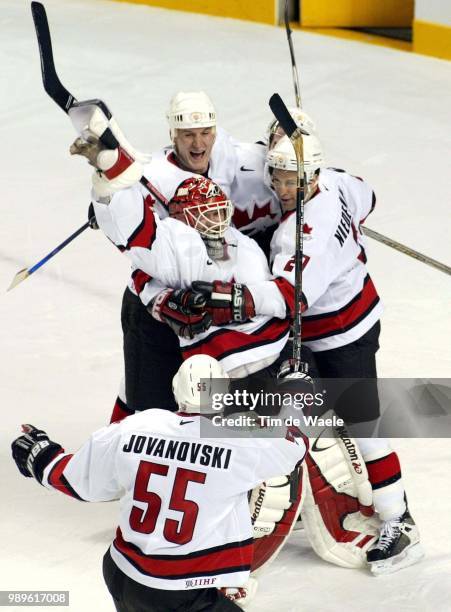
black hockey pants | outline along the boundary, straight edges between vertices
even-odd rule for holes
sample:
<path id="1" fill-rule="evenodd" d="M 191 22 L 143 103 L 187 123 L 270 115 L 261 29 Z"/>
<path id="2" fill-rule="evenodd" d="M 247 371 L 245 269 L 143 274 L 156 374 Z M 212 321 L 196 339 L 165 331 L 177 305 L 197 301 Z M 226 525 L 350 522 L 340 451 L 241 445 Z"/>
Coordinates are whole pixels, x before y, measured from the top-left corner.
<path id="1" fill-rule="evenodd" d="M 193 589 L 185 591 L 175 590 L 164 590 L 148 587 L 133 580 L 124 574 L 113 561 L 109 549 L 103 559 L 103 574 L 105 582 L 114 601 L 117 612 L 229 612 L 241 610 L 236 604 L 229 600 L 219 591 L 215 588 Z"/>
<path id="2" fill-rule="evenodd" d="M 155 320 L 147 310 L 139 298 L 127 288 L 124 293 L 122 304 L 121 319 L 123 334 L 123 344 L 125 375 L 125 384 L 127 404 L 128 408 L 139 411 L 155 407 L 173 410 L 177 409 L 172 392 L 172 379 L 182 362 L 178 338 L 174 332 L 166 325 Z"/>

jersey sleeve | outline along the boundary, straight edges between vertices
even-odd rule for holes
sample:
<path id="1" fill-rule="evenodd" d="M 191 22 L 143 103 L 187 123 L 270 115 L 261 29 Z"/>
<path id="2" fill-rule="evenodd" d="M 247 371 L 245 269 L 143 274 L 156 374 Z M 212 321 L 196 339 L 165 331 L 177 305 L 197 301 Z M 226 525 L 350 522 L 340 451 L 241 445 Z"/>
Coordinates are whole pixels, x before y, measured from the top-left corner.
<path id="1" fill-rule="evenodd" d="M 376 204 L 376 197 L 374 192 L 370 185 L 361 178 L 345 173 L 342 176 L 342 186 L 346 200 L 349 204 L 354 217 L 359 224 L 363 223 L 365 220 L 374 209 Z"/>
<path id="2" fill-rule="evenodd" d="M 262 447 L 259 454 L 259 460 L 256 466 L 255 475 L 255 486 L 266 479 L 291 473 L 295 467 L 303 460 L 307 449 L 303 438 L 298 430 L 295 431 L 300 435 L 293 435 L 290 428 L 288 428 L 286 438 L 275 438 L 270 441 L 266 447 Z"/>
<path id="3" fill-rule="evenodd" d="M 48 488 L 57 490 L 81 501 L 97 502 L 114 500 L 120 497 L 121 491 L 116 472 L 116 455 L 120 439 L 120 424 L 113 424 L 92 434 L 88 441 L 74 454 L 59 454 L 45 469 L 42 484 Z"/>

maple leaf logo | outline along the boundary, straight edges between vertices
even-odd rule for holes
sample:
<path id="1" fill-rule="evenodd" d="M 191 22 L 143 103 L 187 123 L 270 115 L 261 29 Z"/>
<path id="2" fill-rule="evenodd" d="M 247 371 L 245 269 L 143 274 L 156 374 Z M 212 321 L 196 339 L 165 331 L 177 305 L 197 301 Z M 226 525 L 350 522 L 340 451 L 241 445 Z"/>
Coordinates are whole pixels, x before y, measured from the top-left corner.
<path id="1" fill-rule="evenodd" d="M 306 234 L 310 235 L 312 231 L 313 228 L 311 227 L 306 223 L 304 223 L 303 228 L 303 233 Z"/>

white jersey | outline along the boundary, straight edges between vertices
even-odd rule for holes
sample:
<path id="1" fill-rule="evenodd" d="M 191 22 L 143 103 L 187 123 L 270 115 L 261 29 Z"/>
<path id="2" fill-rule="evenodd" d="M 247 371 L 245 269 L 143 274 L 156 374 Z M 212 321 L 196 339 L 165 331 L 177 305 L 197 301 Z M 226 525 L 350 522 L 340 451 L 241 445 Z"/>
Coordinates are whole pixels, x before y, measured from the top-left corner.
<path id="1" fill-rule="evenodd" d="M 240 586 L 248 580 L 253 554 L 253 540 L 247 492 L 265 479 L 290 473 L 303 458 L 306 450 L 303 440 L 288 435 L 287 439 L 217 438 L 218 430 L 204 417 L 188 414 L 180 414 L 158 409 L 149 409 L 95 432 L 76 454 L 59 454 L 44 470 L 43 485 L 50 489 L 56 489 L 80 500 L 94 502 L 120 500 L 120 518 L 115 538 L 110 549 L 113 560 L 128 577 L 146 586 L 168 590 L 181 590 L 205 587 Z"/>
<path id="2" fill-rule="evenodd" d="M 276 360 L 287 340 L 289 329 L 286 301 L 279 287 L 279 281 L 271 276 L 265 256 L 255 241 L 233 228 L 227 228 L 225 235 L 228 259 L 219 261 L 210 258 L 203 240 L 197 231 L 172 217 L 161 220 L 143 200 L 137 186 L 124 191 L 121 199 L 112 210 L 109 205 L 96 205 L 96 214 L 98 221 L 103 223 L 105 233 L 131 259 L 134 270 L 129 287 L 146 306 L 163 288 L 189 288 L 193 282 L 199 280 L 211 282 L 215 280 L 246 284 L 253 298 L 257 315 L 249 322 L 213 327 L 191 340 L 179 338 L 183 357 L 187 358 L 193 354 L 204 353 L 216 358 L 227 372 L 262 362 L 271 362 Z M 141 200 L 141 214 L 131 215 L 130 210 L 139 210 L 128 203 L 132 200 Z M 124 235 L 119 234 L 118 227 L 124 227 Z"/>
<path id="3" fill-rule="evenodd" d="M 233 222 L 236 227 L 250 236 L 264 232 L 269 228 L 275 226 L 281 219 L 281 209 L 277 198 L 273 191 L 267 186 L 264 180 L 264 175 L 267 147 L 257 143 L 238 143 L 234 144 L 236 156 L 236 163 L 235 176 L 231 188 L 231 198 L 234 204 Z"/>
<path id="4" fill-rule="evenodd" d="M 169 146 L 152 154 L 151 161 L 144 166 L 143 174 L 163 197 L 168 201 L 173 197 L 178 186 L 186 179 L 196 174 L 180 168 L 173 147 Z M 217 127 L 217 134 L 212 150 L 208 170 L 205 175 L 219 185 L 230 198 L 231 188 L 235 170 L 235 151 L 232 139 L 223 129 Z M 156 200 L 155 207 L 160 217 L 164 218 L 168 213 L 166 207 Z M 142 194 L 145 198 L 149 195 L 147 190 L 141 185 Z"/>
<path id="5" fill-rule="evenodd" d="M 279 222 L 281 215 L 279 203 L 273 192 L 264 182 L 264 174 L 266 147 L 260 144 L 239 143 L 233 140 L 225 130 L 217 128 L 216 140 L 213 146 L 208 170 L 205 175 L 220 186 L 234 204 L 233 225 L 249 235 L 261 234 Z M 155 210 L 161 219 L 168 215 L 167 203 L 174 195 L 178 186 L 186 179 L 196 174 L 180 168 L 173 147 L 167 147 L 152 154 L 152 160 L 144 166 L 143 174 L 162 197 L 162 201 L 150 195 L 146 188 L 139 183 L 138 186 L 143 197 Z M 113 195 L 109 206 L 112 211 L 122 196 L 121 191 Z M 141 202 L 129 202 L 130 208 L 134 205 L 140 208 Z M 102 230 L 105 213 L 100 220 L 99 225 Z M 96 201 L 92 200 L 96 211 Z"/>
<path id="6" fill-rule="evenodd" d="M 315 351 L 329 350 L 348 344 L 358 339 L 379 320 L 382 310 L 380 299 L 366 268 L 365 261 L 364 238 L 359 226 L 375 207 L 375 195 L 367 183 L 342 171 L 331 169 L 321 169 L 319 177 L 319 192 L 305 204 L 304 250 L 302 284 L 303 288 L 303 306 L 306 310 L 302 320 L 302 338 L 305 345 Z M 295 213 L 288 213 L 274 234 L 271 245 L 272 270 L 275 275 L 283 277 L 294 284 Z"/>

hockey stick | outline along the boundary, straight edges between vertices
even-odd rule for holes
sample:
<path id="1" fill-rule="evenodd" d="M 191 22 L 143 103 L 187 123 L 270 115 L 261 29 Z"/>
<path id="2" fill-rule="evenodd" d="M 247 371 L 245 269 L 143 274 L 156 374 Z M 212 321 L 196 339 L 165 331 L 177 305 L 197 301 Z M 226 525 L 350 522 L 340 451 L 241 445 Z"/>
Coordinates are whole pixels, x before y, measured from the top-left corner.
<path id="1" fill-rule="evenodd" d="M 303 363 L 301 359 L 302 335 L 302 318 L 301 314 L 302 284 L 303 238 L 304 212 L 305 186 L 305 179 L 302 135 L 307 132 L 297 126 L 281 98 L 278 94 L 274 94 L 269 101 L 270 108 L 292 143 L 295 151 L 297 162 L 296 222 L 295 255 L 295 281 L 294 285 L 295 291 L 294 320 L 292 363 L 294 372 L 285 378 L 295 380 L 297 386 L 302 383 L 313 386 L 313 381 L 308 375 L 308 368 L 307 363 Z M 297 496 L 300 474 L 297 468 L 290 474 L 290 502 L 295 503 Z"/>
<path id="2" fill-rule="evenodd" d="M 302 109 L 302 104 L 300 90 L 298 73 L 294 51 L 292 39 L 292 31 L 289 26 L 288 7 L 289 0 L 285 0 L 285 9 L 284 16 L 286 33 L 289 47 L 292 69 L 293 84 L 294 86 L 296 105 L 297 107 Z"/>
<path id="3" fill-rule="evenodd" d="M 62 84 L 56 71 L 54 60 L 49 26 L 46 11 L 44 5 L 39 2 L 34 1 L 30 4 L 37 37 L 40 55 L 42 77 L 44 88 L 47 93 L 64 112 L 68 115 L 70 109 L 78 105 L 77 100 Z M 144 176 L 140 178 L 140 182 L 163 206 L 167 207 L 168 201 Z M 100 141 L 109 149 L 114 149 L 119 147 L 119 143 L 111 130 L 108 127 L 100 137 Z M 109 121 L 112 116 L 107 107 L 101 100 L 95 99 L 90 102 L 99 106 Z"/>
<path id="4" fill-rule="evenodd" d="M 306 369 L 301 369 L 301 343 L 302 321 L 301 310 L 302 288 L 303 235 L 304 215 L 305 185 L 304 160 L 303 153 L 303 140 L 302 136 L 305 131 L 299 128 L 296 124 L 283 101 L 278 94 L 273 94 L 269 101 L 270 108 L 291 142 L 295 152 L 297 163 L 296 219 L 295 258 L 295 274 L 294 285 L 295 293 L 294 316 L 293 359 L 295 372 L 300 371 L 307 374 Z"/>
<path id="5" fill-rule="evenodd" d="M 367 227 L 362 225 L 361 229 L 365 235 L 394 249 L 444 273 L 451 276 L 451 267 L 425 255 L 377 232 Z"/>
<path id="6" fill-rule="evenodd" d="M 94 219 L 89 219 L 89 220 L 43 258 L 30 268 L 24 268 L 17 272 L 7 290 L 8 292 L 26 279 L 60 251 L 90 226 L 90 222 Z"/>

